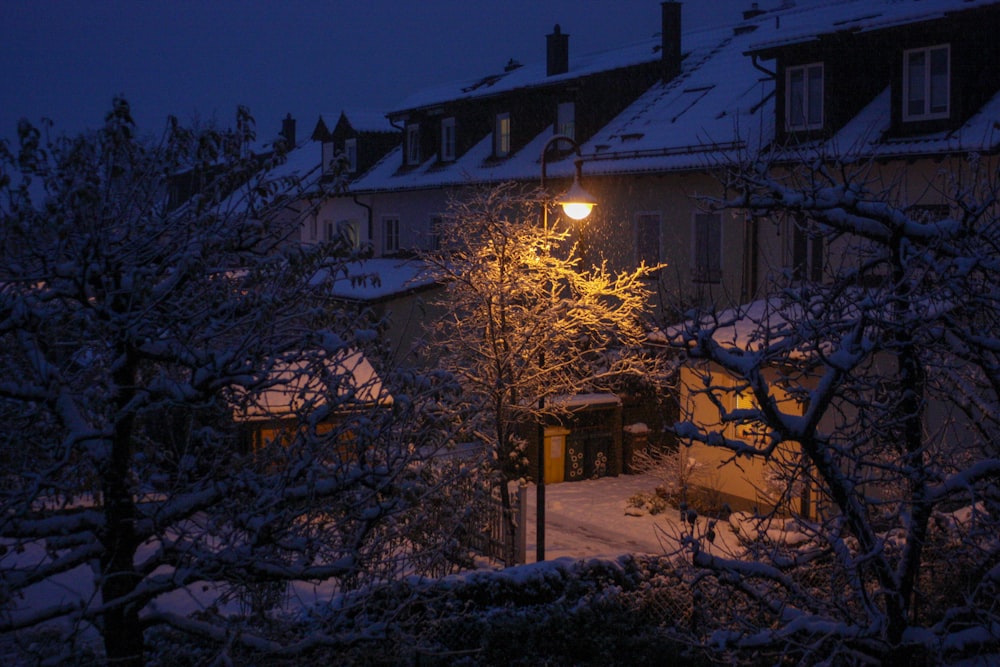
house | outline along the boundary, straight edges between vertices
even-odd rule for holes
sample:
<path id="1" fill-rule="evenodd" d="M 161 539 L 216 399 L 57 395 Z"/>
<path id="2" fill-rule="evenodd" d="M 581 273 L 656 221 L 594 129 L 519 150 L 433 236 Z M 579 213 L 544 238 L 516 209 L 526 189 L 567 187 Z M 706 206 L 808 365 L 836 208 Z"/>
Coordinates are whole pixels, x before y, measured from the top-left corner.
<path id="1" fill-rule="evenodd" d="M 830 249 L 800 220 L 767 220 L 748 212 L 715 211 L 707 202 L 732 196 L 726 170 L 763 158 L 776 173 L 811 154 L 870 161 L 884 180 L 903 179 L 909 203 L 933 213 L 941 209 L 934 182 L 971 152 L 996 153 L 997 90 L 996 49 L 985 26 L 997 26 L 1000 4 L 993 0 L 906 0 L 872 3 L 841 1 L 798 7 L 788 1 L 773 9 L 755 4 L 723 27 L 683 31 L 679 3 L 663 2 L 645 34 L 661 33 L 616 50 L 577 56 L 569 50 L 569 36 L 557 25 L 546 38 L 546 62 L 534 64 L 511 62 L 492 74 L 419 92 L 386 115 L 402 132 L 398 145 L 350 183 L 349 191 L 324 201 L 319 215 L 333 221 L 368 217 L 374 254 L 402 258 L 409 250 L 435 247 L 434 223 L 464 188 L 503 181 L 540 182 L 542 148 L 554 134 L 568 134 L 580 147 L 586 189 L 601 203 L 576 233 L 588 258 L 631 269 L 641 262 L 667 264 L 658 277 L 658 320 L 667 325 L 690 305 L 734 307 L 755 301 L 786 281 L 820 276 L 832 262 L 840 265 L 855 249 L 848 240 Z M 568 186 L 576 165 L 563 151 L 546 154 L 550 190 L 555 194 Z"/>
<path id="2" fill-rule="evenodd" d="M 294 437 L 294 433 L 308 424 L 320 435 L 331 432 L 337 424 L 348 422 L 353 416 L 375 407 L 387 408 L 393 404 L 393 397 L 385 388 L 380 377 L 366 356 L 358 350 L 350 350 L 318 363 L 321 369 L 303 360 L 288 364 L 279 364 L 268 374 L 268 387 L 253 395 L 241 397 L 236 413 L 236 419 L 243 427 L 243 435 L 247 450 L 256 450 L 273 442 L 283 442 Z M 311 422 L 319 416 L 317 423 Z"/>
<path id="3" fill-rule="evenodd" d="M 947 193 L 954 182 L 971 182 L 973 161 L 993 161 L 1000 143 L 996 119 L 1000 110 L 1000 78 L 995 68 L 997 46 L 991 36 L 1000 25 L 1000 4 L 993 2 L 941 2 L 903 2 L 858 6 L 850 2 L 811 8 L 809 15 L 781 11 L 748 33 L 754 40 L 744 54 L 774 82 L 774 98 L 769 110 L 773 133 L 761 137 L 755 157 L 768 163 L 772 178 L 790 178 L 797 163 L 822 158 L 848 165 L 865 165 L 867 182 L 892 187 L 896 205 L 931 220 L 949 217 Z M 763 296 L 804 281 L 823 282 L 859 269 L 868 256 L 862 240 L 843 235 L 829 248 L 807 215 L 774 218 L 751 214 L 744 217 L 748 282 Z M 716 367 L 697 364 L 682 368 L 679 395 L 682 416 L 723 436 L 752 443 L 761 435 L 750 428 L 720 423 L 722 410 L 733 415 L 753 402 L 736 380 Z M 768 507 L 776 501 L 769 479 L 775 468 L 757 462 L 724 467 L 721 450 L 695 445 L 691 453 L 719 476 L 711 484 L 734 506 Z M 758 312 L 766 300 L 743 305 L 715 335 L 720 343 L 734 350 L 748 350 L 747 330 L 772 330 L 774 313 Z M 944 415 L 944 407 L 931 399 L 925 409 L 925 428 L 947 442 L 962 442 L 962 419 Z M 816 510 L 805 488 L 796 508 L 806 514 Z M 717 387 L 722 405 L 710 404 L 703 390 L 708 383 Z M 811 381 L 799 378 L 793 387 L 808 389 Z M 823 427 L 836 433 L 839 427 L 831 422 Z M 797 407 L 787 402 L 786 411 L 794 414 Z M 768 370 L 776 378 L 781 369 Z"/>

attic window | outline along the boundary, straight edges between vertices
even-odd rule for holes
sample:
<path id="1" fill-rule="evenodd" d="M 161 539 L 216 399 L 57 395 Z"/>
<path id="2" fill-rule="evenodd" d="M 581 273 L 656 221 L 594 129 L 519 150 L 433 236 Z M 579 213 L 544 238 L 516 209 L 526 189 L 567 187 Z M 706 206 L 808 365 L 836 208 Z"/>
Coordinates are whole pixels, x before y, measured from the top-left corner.
<path id="1" fill-rule="evenodd" d="M 410 166 L 419 165 L 421 158 L 419 124 L 411 124 L 406 126 L 406 164 Z"/>
<path id="2" fill-rule="evenodd" d="M 903 121 L 915 121 L 947 118 L 950 113 L 950 46 L 946 44 L 932 47 L 908 50 L 904 52 L 903 75 Z"/>
<path id="3" fill-rule="evenodd" d="M 511 143 L 511 125 L 509 113 L 501 113 L 496 116 L 495 122 L 494 149 L 495 157 L 505 157 L 510 153 Z"/>
<path id="4" fill-rule="evenodd" d="M 441 120 L 441 135 L 440 158 L 441 162 L 447 162 L 454 161 L 456 157 L 455 129 L 456 125 L 454 117 L 449 117 Z"/>
<path id="5" fill-rule="evenodd" d="M 644 133 L 628 133 L 621 135 L 621 139 L 622 143 L 627 143 L 637 141 L 644 137 Z"/>
<path id="6" fill-rule="evenodd" d="M 349 173 L 355 173 L 357 170 L 357 138 L 349 138 L 345 140 L 345 151 Z"/>
<path id="7" fill-rule="evenodd" d="M 824 68 L 822 62 L 786 68 L 786 129 L 790 131 L 819 129 L 823 128 L 823 110 L 824 92 L 823 88 Z"/>
<path id="8" fill-rule="evenodd" d="M 574 102 L 564 102 L 557 105 L 557 125 L 556 132 L 569 137 L 575 140 L 575 106 Z"/>

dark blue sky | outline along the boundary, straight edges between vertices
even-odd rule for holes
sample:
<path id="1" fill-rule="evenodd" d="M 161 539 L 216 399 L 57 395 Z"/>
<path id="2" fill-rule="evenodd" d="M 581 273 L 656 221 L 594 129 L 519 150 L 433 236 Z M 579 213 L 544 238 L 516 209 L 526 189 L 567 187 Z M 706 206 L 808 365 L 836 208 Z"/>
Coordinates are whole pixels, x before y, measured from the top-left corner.
<path id="1" fill-rule="evenodd" d="M 310 131 L 319 113 L 351 109 L 389 110 L 419 88 L 498 71 L 511 57 L 525 63 L 544 60 L 544 37 L 557 22 L 570 37 L 570 54 L 601 50 L 651 37 L 660 30 L 659 0 L 196 0 L 0 0 L 0 137 L 13 137 L 18 119 L 52 118 L 57 132 L 73 132 L 99 124 L 114 95 L 125 94 L 143 130 L 159 131 L 169 113 L 185 121 L 214 118 L 228 125 L 238 104 L 248 105 L 256 118 L 261 139 L 274 134 L 288 111 L 299 120 L 299 133 Z M 682 17 L 688 27 L 736 22 L 750 0 L 687 0 Z M 781 0 L 763 0 L 761 7 L 777 6 Z"/>

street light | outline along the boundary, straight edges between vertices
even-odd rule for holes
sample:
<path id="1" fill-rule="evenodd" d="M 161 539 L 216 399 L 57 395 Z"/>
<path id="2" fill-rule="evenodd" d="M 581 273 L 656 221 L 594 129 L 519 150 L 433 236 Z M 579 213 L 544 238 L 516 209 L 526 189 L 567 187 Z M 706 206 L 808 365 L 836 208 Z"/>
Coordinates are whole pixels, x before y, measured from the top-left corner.
<path id="1" fill-rule="evenodd" d="M 583 161 L 579 144 L 573 139 L 567 135 L 559 134 L 551 137 L 542 148 L 540 159 L 541 167 L 541 189 L 545 189 L 547 176 L 547 154 L 552 145 L 561 141 L 569 143 L 572 147 L 576 154 L 574 179 L 570 188 L 554 202 L 561 205 L 565 214 L 575 220 L 585 219 L 590 213 L 597 200 L 580 185 Z M 547 229 L 547 207 L 544 207 L 543 220 L 546 231 Z"/>
<path id="2" fill-rule="evenodd" d="M 573 138 L 562 134 L 558 134 L 551 137 L 542 148 L 540 157 L 541 169 L 541 189 L 545 190 L 546 180 L 547 153 L 552 145 L 561 141 L 569 143 L 576 154 L 574 180 L 569 190 L 556 200 L 567 216 L 575 220 L 582 220 L 589 216 L 597 200 L 580 185 L 583 161 L 579 145 Z M 546 455 L 544 437 L 545 426 L 541 414 L 544 410 L 544 396 L 538 398 L 539 418 L 537 435 L 538 439 L 538 479 L 536 483 L 536 562 L 545 561 L 545 459 Z M 547 203 L 543 207 L 543 231 L 548 232 L 548 208 Z M 539 359 L 540 369 L 544 368 L 544 350 Z"/>

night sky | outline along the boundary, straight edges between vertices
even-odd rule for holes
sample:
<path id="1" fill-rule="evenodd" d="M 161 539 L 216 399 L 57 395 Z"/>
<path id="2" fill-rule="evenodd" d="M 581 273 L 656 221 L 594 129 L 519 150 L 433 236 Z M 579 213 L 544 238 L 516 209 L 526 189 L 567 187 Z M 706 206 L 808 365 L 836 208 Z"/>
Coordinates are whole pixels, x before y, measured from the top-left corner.
<path id="1" fill-rule="evenodd" d="M 239 103 L 249 106 L 257 121 L 261 140 L 274 135 L 288 112 L 299 120 L 299 135 L 311 130 L 320 112 L 335 113 L 345 108 L 388 111 L 417 89 L 498 71 L 511 57 L 525 64 L 545 60 L 545 36 L 557 22 L 570 37 L 570 55 L 602 50 L 650 38 L 659 31 L 659 0 L 287 0 L 173 0 L 0 0 L 0 137 L 13 138 L 18 118 L 54 120 L 56 132 L 72 133 L 99 124 L 115 95 L 122 94 L 131 102 L 136 119 L 144 130 L 159 131 L 169 113 L 185 121 L 214 119 L 228 126 Z M 750 0 L 693 0 L 684 3 L 683 18 L 686 27 L 735 23 Z M 778 5 L 781 0 L 766 0 L 760 3 L 764 9 Z M 800 6 L 817 0 L 798 0 Z"/>

